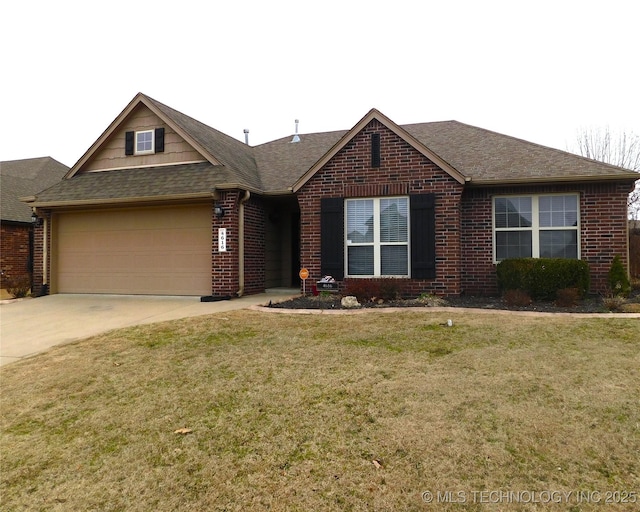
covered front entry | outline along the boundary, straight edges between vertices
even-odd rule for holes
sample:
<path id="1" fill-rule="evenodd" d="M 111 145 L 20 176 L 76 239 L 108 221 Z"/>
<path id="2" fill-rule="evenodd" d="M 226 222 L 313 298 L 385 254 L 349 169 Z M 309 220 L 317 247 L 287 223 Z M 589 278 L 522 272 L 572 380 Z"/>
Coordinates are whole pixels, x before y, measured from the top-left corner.
<path id="1" fill-rule="evenodd" d="M 265 200 L 266 221 L 265 226 L 265 288 L 292 287 L 297 288 L 301 283 L 298 275 L 300 268 L 300 212 L 296 199 L 290 197 Z"/>
<path id="2" fill-rule="evenodd" d="M 56 213 L 52 218 L 53 239 L 51 293 L 90 293 L 176 295 L 211 295 L 212 257 L 212 217 L 210 204 L 198 204 L 166 207 L 152 207 Z"/>

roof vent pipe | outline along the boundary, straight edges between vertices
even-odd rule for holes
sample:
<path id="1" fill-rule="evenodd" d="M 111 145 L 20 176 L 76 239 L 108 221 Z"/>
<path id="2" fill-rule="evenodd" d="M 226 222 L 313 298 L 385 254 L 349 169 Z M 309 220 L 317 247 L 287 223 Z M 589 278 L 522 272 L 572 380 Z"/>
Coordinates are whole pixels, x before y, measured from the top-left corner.
<path id="1" fill-rule="evenodd" d="M 248 145 L 249 143 L 249 129 L 245 129 L 243 130 L 245 139 L 245 144 Z"/>
<path id="2" fill-rule="evenodd" d="M 291 139 L 291 143 L 295 143 L 300 142 L 301 139 L 300 138 L 298 134 L 298 129 L 299 121 L 297 118 L 295 121 L 295 134 L 292 140 Z"/>

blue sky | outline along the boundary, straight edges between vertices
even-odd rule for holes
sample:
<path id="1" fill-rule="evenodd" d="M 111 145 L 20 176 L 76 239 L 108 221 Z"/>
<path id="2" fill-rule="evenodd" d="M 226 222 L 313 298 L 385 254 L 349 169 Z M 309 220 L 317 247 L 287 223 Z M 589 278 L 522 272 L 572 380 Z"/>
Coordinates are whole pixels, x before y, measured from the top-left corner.
<path id="1" fill-rule="evenodd" d="M 314 2 L 273 1 L 208 2 L 185 0 L 180 2 L 115 0 L 107 3 L 38 0 L 6 3 L 2 8 L 2 81 L 0 85 L 0 160 L 50 156 L 71 167 L 138 92 L 142 92 L 242 141 L 247 127 L 252 146 L 294 133 L 294 119 L 300 119 L 300 133 L 350 128 L 374 106 L 399 124 L 453 119 L 561 149 L 569 148 L 582 128 L 603 127 L 640 134 L 637 68 L 638 51 L 637 26 L 639 8 L 632 2 L 616 0 L 600 1 L 421 1 L 367 2 L 350 0 Z"/>

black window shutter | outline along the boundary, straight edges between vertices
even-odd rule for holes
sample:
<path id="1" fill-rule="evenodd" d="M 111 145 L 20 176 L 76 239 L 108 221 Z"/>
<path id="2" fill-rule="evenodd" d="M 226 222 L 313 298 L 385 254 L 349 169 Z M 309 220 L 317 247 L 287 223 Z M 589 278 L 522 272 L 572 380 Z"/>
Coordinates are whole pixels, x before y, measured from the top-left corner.
<path id="1" fill-rule="evenodd" d="M 156 128 L 155 131 L 154 139 L 155 151 L 156 153 L 163 152 L 164 152 L 164 128 Z"/>
<path id="2" fill-rule="evenodd" d="M 134 139 L 135 135 L 133 131 L 127 131 L 125 134 L 125 155 L 133 155 L 134 153 Z"/>
<path id="3" fill-rule="evenodd" d="M 323 198 L 321 201 L 321 271 L 322 275 L 330 275 L 337 280 L 342 280 L 344 276 L 344 202 L 343 198 Z"/>
<path id="4" fill-rule="evenodd" d="M 379 133 L 375 133 L 371 135 L 371 166 L 374 168 L 379 168 L 381 164 L 381 139 Z"/>
<path id="5" fill-rule="evenodd" d="M 436 275 L 435 238 L 435 194 L 410 195 L 411 249 L 411 274 L 412 278 L 421 279 L 434 279 Z"/>

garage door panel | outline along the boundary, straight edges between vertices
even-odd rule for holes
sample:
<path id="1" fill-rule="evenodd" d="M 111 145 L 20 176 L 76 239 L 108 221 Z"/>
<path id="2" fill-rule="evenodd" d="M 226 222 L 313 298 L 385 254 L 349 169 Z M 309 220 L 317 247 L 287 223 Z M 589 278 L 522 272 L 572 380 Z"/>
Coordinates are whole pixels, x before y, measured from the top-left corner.
<path id="1" fill-rule="evenodd" d="M 126 269 L 135 268 L 133 265 L 135 261 L 132 254 L 121 252 L 116 253 L 99 254 L 94 256 L 95 266 L 96 264 L 94 271 L 98 270 L 102 273 L 106 272 L 113 273 L 123 272 Z M 145 262 L 140 262 L 138 267 L 139 269 Z"/>
<path id="2" fill-rule="evenodd" d="M 181 245 L 186 248 L 190 248 L 201 247 L 201 235 L 200 230 L 191 229 L 177 232 L 175 237 L 175 241 Z"/>
<path id="3" fill-rule="evenodd" d="M 57 218 L 57 246 L 56 265 L 57 291 L 71 293 L 175 294 L 184 295 L 205 295 L 211 292 L 211 212 L 209 204 L 187 207 L 153 208 L 59 214 Z"/>

